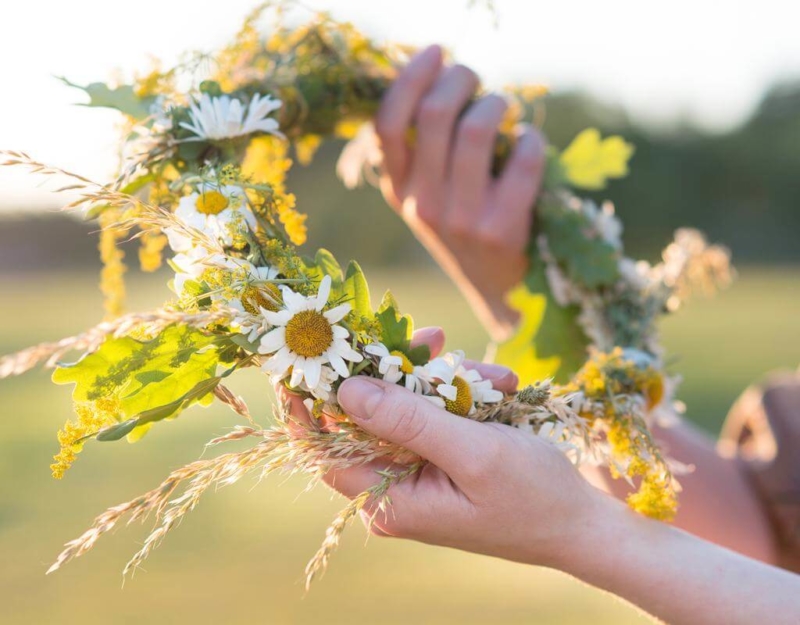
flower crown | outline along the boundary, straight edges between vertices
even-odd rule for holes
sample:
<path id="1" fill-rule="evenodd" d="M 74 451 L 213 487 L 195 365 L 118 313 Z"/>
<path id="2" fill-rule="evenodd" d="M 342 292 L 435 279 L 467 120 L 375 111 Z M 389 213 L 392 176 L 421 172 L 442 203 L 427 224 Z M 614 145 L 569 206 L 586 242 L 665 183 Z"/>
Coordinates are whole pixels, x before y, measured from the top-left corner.
<path id="1" fill-rule="evenodd" d="M 427 346 L 412 346 L 413 322 L 388 292 L 374 309 L 365 275 L 355 261 L 344 268 L 323 248 L 310 258 L 297 250 L 306 240 L 306 219 L 285 187 L 292 145 L 299 161 L 309 162 L 320 142 L 332 136 L 350 139 L 339 162 L 339 173 L 352 187 L 376 167 L 370 119 L 407 55 L 404 47 L 375 44 L 351 26 L 320 15 L 301 27 L 275 26 L 267 37 L 258 32 L 262 6 L 248 17 L 234 41 L 211 58 L 213 71 L 200 77 L 201 56 L 166 71 L 157 68 L 128 85 L 92 84 L 84 88 L 92 106 L 112 107 L 125 115 L 124 164 L 117 180 L 108 186 L 41 164 L 21 152 L 5 152 L 7 166 L 26 166 L 41 174 L 69 177 L 81 197 L 66 208 L 81 209 L 100 224 L 101 282 L 108 319 L 84 333 L 55 343 L 42 344 L 0 360 L 0 377 L 20 374 L 39 364 L 54 368 L 53 381 L 72 385 L 76 416 L 58 434 L 60 449 L 51 470 L 60 479 L 88 441 L 138 440 L 160 421 L 176 418 L 191 405 L 221 401 L 246 422 L 208 445 L 251 439 L 252 447 L 195 462 L 173 472 L 154 490 L 101 514 L 87 532 L 69 543 L 50 571 L 85 552 L 123 518 L 142 519 L 153 512 L 157 526 L 124 570 L 132 572 L 210 486 L 235 482 L 246 474 L 305 473 L 314 481 L 328 471 L 384 458 L 401 463 L 406 469 L 382 473 L 382 482 L 354 499 L 337 518 L 307 569 L 308 581 L 323 569 L 346 524 L 371 501 L 387 506 L 389 487 L 421 470 L 425 461 L 354 426 L 337 402 L 337 387 L 347 376 L 366 375 L 396 383 L 463 418 L 503 423 L 529 431 L 563 450 L 573 461 L 607 465 L 615 476 L 639 481 L 628 502 L 636 511 L 667 520 L 675 512 L 677 484 L 647 425 L 675 415 L 675 379 L 665 373 L 655 325 L 661 313 L 675 309 L 693 287 L 724 285 L 731 277 L 727 253 L 692 230 L 681 230 L 655 267 L 623 256 L 620 225 L 611 207 L 575 197 L 570 189 L 601 190 L 608 179 L 625 176 L 633 148 L 618 137 L 602 138 L 595 129 L 584 130 L 564 151 L 548 148 L 546 181 L 537 209 L 537 229 L 531 240 L 531 270 L 509 299 L 523 317 L 516 335 L 497 349 L 497 360 L 514 368 L 527 385 L 516 395 L 505 396 L 465 364 L 463 351 L 432 358 Z M 249 367 L 258 367 L 273 380 L 302 395 L 315 420 L 299 429 L 281 405 L 272 426 L 257 425 L 243 400 L 225 387 L 225 379 Z M 117 244 L 130 237 L 139 237 L 141 268 L 154 271 L 168 250 L 175 300 L 152 312 L 123 314 L 123 256 Z M 512 105 L 498 141 L 494 171 L 500 171 L 514 144 L 512 126 L 539 108 L 542 88 L 509 90 Z M 71 352 L 80 355 L 71 365 L 62 361 Z"/>

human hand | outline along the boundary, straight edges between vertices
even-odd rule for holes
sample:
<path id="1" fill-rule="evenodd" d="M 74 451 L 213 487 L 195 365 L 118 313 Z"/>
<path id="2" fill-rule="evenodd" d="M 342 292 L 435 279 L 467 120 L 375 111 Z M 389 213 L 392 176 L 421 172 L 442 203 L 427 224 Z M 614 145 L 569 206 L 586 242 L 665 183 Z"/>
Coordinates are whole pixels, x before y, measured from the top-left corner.
<path id="1" fill-rule="evenodd" d="M 505 294 L 522 280 L 528 265 L 526 250 L 532 224 L 534 202 L 541 185 L 545 160 L 545 141 L 538 131 L 528 126 L 520 127 L 516 146 L 501 175 L 495 179 L 490 175 L 497 129 L 507 108 L 507 102 L 499 95 L 487 95 L 470 102 L 478 90 L 479 80 L 473 71 L 461 65 L 444 66 L 440 47 L 432 46 L 418 54 L 400 74 L 386 95 L 376 118 L 375 125 L 383 156 L 381 188 L 386 199 L 399 213 L 417 237 L 464 293 L 494 339 L 501 340 L 512 331 L 518 316 L 505 303 Z M 414 126 L 416 134 L 415 145 L 410 147 L 407 140 L 409 129 Z"/>
<path id="2" fill-rule="evenodd" d="M 420 473 L 390 488 L 392 505 L 386 514 L 368 507 L 365 522 L 376 535 L 406 538 L 524 562 L 560 566 L 575 535 L 581 533 L 606 497 L 589 485 L 561 452 L 537 437 L 505 425 L 475 422 L 452 414 L 397 385 L 359 375 L 344 382 L 338 390 L 338 401 L 352 421 L 381 439 L 396 443 L 429 461 Z M 351 499 L 381 481 L 378 471 L 393 467 L 377 462 L 326 474 L 324 481 Z M 505 367 L 472 363 L 498 389 L 508 393 L 516 390 L 517 377 Z M 445 338 L 439 329 L 428 328 L 415 334 L 415 343 L 429 343 L 433 355 L 441 349 Z M 297 397 L 290 403 L 293 415 L 301 420 L 309 418 L 301 401 Z"/>

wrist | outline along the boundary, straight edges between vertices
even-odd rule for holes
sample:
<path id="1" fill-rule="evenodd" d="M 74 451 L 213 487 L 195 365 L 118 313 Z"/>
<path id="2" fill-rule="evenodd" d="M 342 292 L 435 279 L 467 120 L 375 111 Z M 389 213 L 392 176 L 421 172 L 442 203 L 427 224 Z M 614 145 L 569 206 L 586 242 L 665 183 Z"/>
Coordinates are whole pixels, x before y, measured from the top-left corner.
<path id="1" fill-rule="evenodd" d="M 542 564 L 587 581 L 586 574 L 611 565 L 614 558 L 618 556 L 618 548 L 627 535 L 634 531 L 634 525 L 641 519 L 624 504 L 587 484 L 588 496 L 584 500 L 579 510 L 572 518 L 567 530 L 553 545 Z"/>
<path id="2" fill-rule="evenodd" d="M 508 305 L 505 292 L 497 294 L 488 294 L 477 290 L 473 288 L 462 289 L 492 341 L 498 343 L 508 340 L 514 333 L 519 321 L 519 313 Z"/>

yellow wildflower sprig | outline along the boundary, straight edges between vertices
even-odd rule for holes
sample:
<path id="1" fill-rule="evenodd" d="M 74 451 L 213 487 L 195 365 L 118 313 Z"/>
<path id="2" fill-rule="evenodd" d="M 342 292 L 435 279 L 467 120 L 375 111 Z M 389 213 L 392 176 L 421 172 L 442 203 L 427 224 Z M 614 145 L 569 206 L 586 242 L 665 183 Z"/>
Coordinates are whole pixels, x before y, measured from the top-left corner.
<path id="1" fill-rule="evenodd" d="M 117 423 L 117 416 L 120 411 L 120 403 L 117 397 L 109 397 L 92 401 L 74 403 L 75 419 L 67 422 L 57 435 L 61 450 L 54 457 L 54 462 L 50 467 L 54 478 L 62 479 L 65 473 L 71 466 L 82 449 L 84 440 L 95 435 L 104 428 Z"/>
<path id="2" fill-rule="evenodd" d="M 626 354 L 620 347 L 607 353 L 594 352 L 569 385 L 588 399 L 588 408 L 582 415 L 595 427 L 605 431 L 610 453 L 609 469 L 613 478 L 639 479 L 639 488 L 626 499 L 628 503 L 635 511 L 662 520 L 672 520 L 677 509 L 677 484 L 650 433 L 645 418 L 646 414 L 664 400 L 663 372 L 644 359 L 639 360 Z"/>

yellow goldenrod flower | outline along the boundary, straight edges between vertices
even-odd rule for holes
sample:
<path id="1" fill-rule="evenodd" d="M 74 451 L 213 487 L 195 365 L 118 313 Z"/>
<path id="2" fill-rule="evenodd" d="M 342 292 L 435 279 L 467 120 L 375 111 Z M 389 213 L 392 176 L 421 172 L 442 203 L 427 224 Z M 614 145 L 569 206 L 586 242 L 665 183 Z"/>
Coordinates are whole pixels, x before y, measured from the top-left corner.
<path id="1" fill-rule="evenodd" d="M 561 155 L 560 162 L 567 180 L 573 185 L 584 189 L 595 190 L 604 188 L 608 179 L 624 177 L 628 172 L 628 162 L 634 151 L 634 147 L 618 136 L 613 136 L 602 139 L 599 131 L 594 128 L 583 130 L 564 151 Z"/>
<path id="2" fill-rule="evenodd" d="M 657 474 L 648 474 L 643 479 L 638 491 L 628 496 L 626 501 L 630 507 L 641 514 L 658 520 L 669 521 L 674 519 L 677 509 L 677 494 L 670 480 L 665 479 Z"/>
<path id="3" fill-rule="evenodd" d="M 315 154 L 322 142 L 322 138 L 320 135 L 312 134 L 307 134 L 295 141 L 295 149 L 297 158 L 301 165 L 309 165 L 312 161 Z"/>
<path id="4" fill-rule="evenodd" d="M 142 271 L 147 272 L 153 272 L 160 268 L 162 264 L 162 252 L 167 243 L 167 239 L 163 234 L 159 234 L 148 231 L 143 233 L 139 250 L 139 260 Z"/>
<path id="5" fill-rule="evenodd" d="M 278 216 L 290 240 L 293 244 L 298 246 L 304 244 L 307 238 L 307 228 L 305 222 L 308 216 L 297 211 L 292 207 L 285 204 L 278 205 Z"/>
<path id="6" fill-rule="evenodd" d="M 253 139 L 249 144 L 242 167 L 242 174 L 257 183 L 269 185 L 272 189 L 271 207 L 277 214 L 277 218 L 283 226 L 291 242 L 295 245 L 301 245 L 306 242 L 307 230 L 305 223 L 307 216 L 295 210 L 295 196 L 285 191 L 285 177 L 292 164 L 291 159 L 287 157 L 288 148 L 287 143 L 274 137 L 263 136 Z"/>
<path id="7" fill-rule="evenodd" d="M 99 222 L 102 229 L 100 233 L 99 245 L 100 257 L 103 264 L 100 279 L 100 288 L 104 298 L 104 305 L 107 319 L 112 319 L 120 315 L 124 311 L 125 289 L 123 276 L 126 271 L 126 267 L 123 261 L 124 253 L 118 246 L 118 242 L 125 234 L 120 230 L 112 227 L 117 217 L 116 211 L 106 210 L 99 216 Z"/>
<path id="8" fill-rule="evenodd" d="M 74 462 L 83 445 L 82 439 L 88 436 L 92 436 L 105 427 L 117 423 L 117 416 L 120 411 L 119 399 L 115 397 L 110 397 L 88 402 L 75 402 L 74 409 L 77 419 L 67 422 L 57 436 L 61 449 L 54 457 L 54 462 L 50 467 L 54 478 L 61 479 Z"/>

